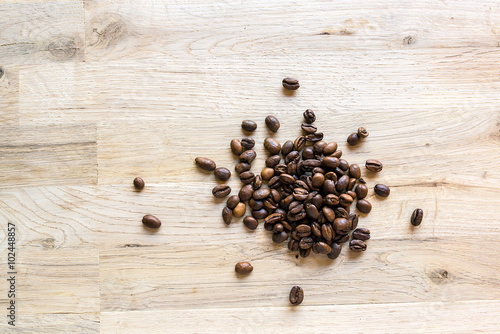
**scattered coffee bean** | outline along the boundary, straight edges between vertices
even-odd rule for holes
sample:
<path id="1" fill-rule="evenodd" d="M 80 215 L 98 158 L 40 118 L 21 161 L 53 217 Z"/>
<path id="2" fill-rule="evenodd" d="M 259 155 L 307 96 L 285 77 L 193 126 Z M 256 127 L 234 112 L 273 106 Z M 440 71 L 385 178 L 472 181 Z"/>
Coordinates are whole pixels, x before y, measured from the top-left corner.
<path id="1" fill-rule="evenodd" d="M 246 171 L 240 174 L 240 179 L 242 183 L 247 184 L 253 183 L 253 182 L 255 179 L 255 175 L 253 172 L 249 171 Z"/>
<path id="2" fill-rule="evenodd" d="M 248 229 L 253 230 L 255 230 L 258 226 L 259 222 L 258 224 L 258 220 L 251 216 L 247 216 L 243 219 L 243 223 Z"/>
<path id="3" fill-rule="evenodd" d="M 302 288 L 298 286 L 293 286 L 290 292 L 289 299 L 289 300 L 292 305 L 298 305 L 302 303 L 303 301 L 304 296 L 304 292 Z"/>
<path id="4" fill-rule="evenodd" d="M 261 176 L 262 175 L 256 175 L 254 180 L 253 182 L 253 186 L 254 190 L 259 190 L 257 189 L 261 188 L 263 180 Z"/>
<path id="5" fill-rule="evenodd" d="M 239 202 L 233 210 L 233 216 L 237 218 L 240 218 L 244 216 L 246 210 L 246 206 L 245 203 L 241 202 Z"/>
<path id="6" fill-rule="evenodd" d="M 202 169 L 208 171 L 212 171 L 216 169 L 216 165 L 214 161 L 210 159 L 201 157 L 197 157 L 195 160 L 196 164 Z"/>
<path id="7" fill-rule="evenodd" d="M 256 158 L 256 152 L 253 150 L 248 150 L 244 152 L 239 157 L 241 162 L 245 162 L 250 163 Z"/>
<path id="8" fill-rule="evenodd" d="M 143 189 L 145 185 L 145 183 L 143 179 L 139 177 L 136 177 L 133 181 L 134 187 L 139 190 Z"/>
<path id="9" fill-rule="evenodd" d="M 267 167 L 263 169 L 261 173 L 262 179 L 265 181 L 269 181 L 274 175 L 274 169 L 272 168 Z"/>
<path id="10" fill-rule="evenodd" d="M 362 199 L 358 199 L 357 202 L 356 206 L 358 210 L 362 213 L 367 214 L 371 211 L 372 208 L 371 203 L 366 200 Z"/>
<path id="11" fill-rule="evenodd" d="M 287 240 L 289 236 L 287 232 L 283 231 L 276 233 L 274 233 L 272 237 L 272 241 L 276 243 L 281 243 Z"/>
<path id="12" fill-rule="evenodd" d="M 331 252 L 327 254 L 328 258 L 333 259 L 335 259 L 340 255 L 342 247 L 342 244 L 338 243 L 332 243 L 330 247 L 331 247 Z"/>
<path id="13" fill-rule="evenodd" d="M 161 225 L 161 221 L 156 217 L 152 215 L 148 214 L 142 218 L 142 223 L 146 226 L 150 228 L 159 228 Z"/>
<path id="14" fill-rule="evenodd" d="M 361 171 L 360 167 L 356 164 L 351 164 L 349 167 L 349 175 L 354 178 L 357 179 L 359 179 L 361 176 Z"/>
<path id="15" fill-rule="evenodd" d="M 357 228 L 358 223 L 358 219 L 359 219 L 357 214 L 353 213 L 351 213 L 348 219 L 351 225 L 350 228 L 350 230 L 353 230 Z"/>
<path id="16" fill-rule="evenodd" d="M 354 240 L 355 239 L 356 239 L 365 241 L 369 239 L 370 239 L 370 233 L 369 229 L 365 228 L 358 228 L 354 230 L 352 235 Z"/>
<path id="17" fill-rule="evenodd" d="M 287 77 L 282 80 L 282 84 L 285 89 L 290 90 L 297 90 L 300 86 L 299 81 L 296 79 Z"/>
<path id="18" fill-rule="evenodd" d="M 317 133 L 314 133 L 306 135 L 306 138 L 307 142 L 317 142 L 322 140 L 324 136 L 324 134 L 320 132 L 315 132 Z"/>
<path id="19" fill-rule="evenodd" d="M 246 185 L 240 189 L 239 194 L 240 201 L 244 201 L 242 202 L 248 201 L 251 197 L 252 199 L 253 191 L 254 193 L 253 185 L 249 184 L 247 185 Z"/>
<path id="20" fill-rule="evenodd" d="M 359 137 L 357 133 L 353 133 L 349 135 L 347 139 L 347 143 L 352 146 L 357 145 L 359 141 Z"/>
<path id="21" fill-rule="evenodd" d="M 367 160 L 366 161 L 365 166 L 369 171 L 376 172 L 380 172 L 383 168 L 383 166 L 381 162 L 377 160 L 373 159 L 369 159 Z"/>
<path id="22" fill-rule="evenodd" d="M 226 181 L 231 177 L 231 173 L 227 168 L 223 167 L 219 167 L 214 170 L 214 174 L 216 178 L 222 181 Z"/>
<path id="23" fill-rule="evenodd" d="M 357 252 L 366 251 L 367 245 L 364 241 L 356 239 L 352 239 L 349 245 L 351 251 Z"/>
<path id="24" fill-rule="evenodd" d="M 233 210 L 240 201 L 238 195 L 231 195 L 226 202 L 227 207 Z"/>
<path id="25" fill-rule="evenodd" d="M 230 225 L 231 224 L 232 216 L 232 210 L 228 207 L 227 206 L 222 210 L 222 214 L 223 220 L 226 225 Z"/>
<path id="26" fill-rule="evenodd" d="M 280 163 L 281 159 L 281 156 L 279 155 L 274 155 L 267 158 L 265 163 L 267 167 L 272 168 L 273 168 Z"/>
<path id="27" fill-rule="evenodd" d="M 252 138 L 247 137 L 242 139 L 241 142 L 242 147 L 246 150 L 252 149 L 255 145 L 255 140 Z"/>
<path id="28" fill-rule="evenodd" d="M 244 131 L 251 132 L 255 131 L 257 129 L 257 125 L 256 122 L 249 120 L 243 120 L 241 126 Z"/>
<path id="29" fill-rule="evenodd" d="M 274 116 L 270 115 L 265 118 L 265 123 L 269 130 L 273 132 L 277 132 L 280 127 L 280 123 L 278 119 Z"/>
<path id="30" fill-rule="evenodd" d="M 359 127 L 357 133 L 360 138 L 366 138 L 369 134 L 367 130 L 363 127 Z"/>
<path id="31" fill-rule="evenodd" d="M 411 224 L 414 226 L 418 226 L 421 224 L 423 217 L 423 210 L 419 208 L 413 211 L 411 218 Z"/>
<path id="32" fill-rule="evenodd" d="M 303 131 L 309 134 L 312 134 L 316 132 L 317 131 L 317 127 L 311 124 L 305 123 L 303 123 L 301 127 Z"/>
<path id="33" fill-rule="evenodd" d="M 381 184 L 376 184 L 374 188 L 374 192 L 378 195 L 382 197 L 388 197 L 390 193 L 390 189 L 388 186 Z"/>
<path id="34" fill-rule="evenodd" d="M 314 122 L 315 122 L 316 118 L 315 112 L 310 109 L 307 109 L 303 114 L 305 121 L 305 122 L 310 124 Z"/>
<path id="35" fill-rule="evenodd" d="M 235 167 L 236 172 L 239 174 L 244 173 L 242 172 L 247 171 L 251 169 L 251 164 L 246 162 L 239 162 Z"/>
<path id="36" fill-rule="evenodd" d="M 238 155 L 239 156 L 242 152 L 243 154 L 243 147 L 240 140 L 238 139 L 233 139 L 230 144 L 231 150 L 234 155 Z"/>
<path id="37" fill-rule="evenodd" d="M 272 155 L 276 155 L 280 153 L 281 149 L 281 145 L 280 144 L 276 139 L 268 137 L 264 141 L 264 146 L 267 151 Z"/>
<path id="38" fill-rule="evenodd" d="M 215 186 L 212 191 L 214 197 L 219 198 L 223 198 L 227 196 L 231 193 L 231 189 L 228 185 L 224 184 L 220 184 L 220 185 Z"/>
<path id="39" fill-rule="evenodd" d="M 357 199 L 360 200 L 366 197 L 368 193 L 368 187 L 364 184 L 358 184 L 355 189 L 355 192 L 357 196 Z"/>
<path id="40" fill-rule="evenodd" d="M 235 265 L 235 272 L 241 275 L 245 275 L 250 274 L 253 270 L 253 266 L 248 262 L 240 262 Z"/>

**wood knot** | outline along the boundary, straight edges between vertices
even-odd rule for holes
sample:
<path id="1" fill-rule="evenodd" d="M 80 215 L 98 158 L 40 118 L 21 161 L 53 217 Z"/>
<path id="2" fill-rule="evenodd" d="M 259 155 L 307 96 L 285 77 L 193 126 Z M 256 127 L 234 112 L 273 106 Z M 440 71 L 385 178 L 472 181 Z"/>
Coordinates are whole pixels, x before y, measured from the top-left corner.
<path id="1" fill-rule="evenodd" d="M 43 239 L 41 242 L 42 247 L 48 249 L 54 249 L 55 245 L 54 247 L 55 239 L 50 237 L 49 238 Z"/>
<path id="2" fill-rule="evenodd" d="M 406 45 L 410 45 L 415 43 L 416 39 L 412 36 L 406 36 L 403 40 L 403 44 Z"/>
<path id="3" fill-rule="evenodd" d="M 46 50 L 50 52 L 51 56 L 56 60 L 62 61 L 70 59 L 74 57 L 79 49 L 73 39 L 66 37 L 61 37 L 53 41 L 47 46 Z"/>
<path id="4" fill-rule="evenodd" d="M 0 67 L 0 78 L 2 78 L 3 77 L 5 72 L 4 71 L 2 67 Z"/>
<path id="5" fill-rule="evenodd" d="M 109 14 L 105 16 L 100 18 L 99 18 L 92 23 L 91 26 L 92 31 L 90 37 L 90 46 L 96 46 L 107 47 L 114 44 L 128 33 L 127 25 L 124 22 L 119 16 L 113 14 Z"/>
<path id="6" fill-rule="evenodd" d="M 450 274 L 449 273 L 446 269 L 440 268 L 429 268 L 431 269 L 427 270 L 427 275 L 433 283 L 438 284 L 442 284 L 448 282 L 451 278 Z"/>

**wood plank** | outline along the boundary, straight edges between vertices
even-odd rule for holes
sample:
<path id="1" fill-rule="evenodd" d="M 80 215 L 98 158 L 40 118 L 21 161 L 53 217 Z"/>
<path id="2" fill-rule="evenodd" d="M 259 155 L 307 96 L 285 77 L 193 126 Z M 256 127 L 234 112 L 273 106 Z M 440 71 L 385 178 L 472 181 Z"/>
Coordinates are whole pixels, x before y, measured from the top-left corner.
<path id="1" fill-rule="evenodd" d="M 165 237 L 165 246 L 101 250 L 100 255 L 101 311 L 111 311 L 210 308 L 257 307 L 288 306 L 288 292 L 294 284 L 303 287 L 307 295 L 303 304 L 309 306 L 315 305 L 438 301 L 447 302 L 482 299 L 487 300 L 496 300 L 500 298 L 500 262 L 495 256 L 499 242 L 489 239 L 487 248 L 462 239 L 392 240 L 370 240 L 367 251 L 359 255 L 344 249 L 340 258 L 333 261 L 324 256 L 314 256 L 304 259 L 298 258 L 283 247 L 242 240 L 224 245 L 215 245 L 201 242 L 197 245 L 186 244 L 177 239 Z M 240 278 L 234 273 L 234 265 L 241 261 L 250 261 L 255 268 L 248 277 Z"/>
<path id="2" fill-rule="evenodd" d="M 15 327 L 10 326 L 4 323 L 5 322 L 0 323 L 0 330 L 5 333 L 27 334 L 31 334 L 35 333 L 40 334 L 56 334 L 79 333 L 91 334 L 94 333 L 100 333 L 99 313 L 64 313 L 56 314 L 44 313 L 40 314 L 24 313 L 18 317 L 19 321 Z"/>
<path id="3" fill-rule="evenodd" d="M 0 3 L 0 15 L 3 19 L 0 24 L 0 59 L 3 64 L 33 64 L 84 61 L 84 30 L 83 0 L 77 1 L 18 2 L 12 3 L 8 1 Z"/>
<path id="4" fill-rule="evenodd" d="M 451 303 L 435 302 L 352 305 L 307 306 L 291 307 L 246 307 L 242 304 L 238 307 L 221 309 L 217 308 L 181 310 L 149 310 L 118 312 L 102 312 L 101 329 L 106 333 L 140 332 L 145 334 L 158 333 L 159 329 L 181 333 L 218 333 L 225 332 L 248 333 L 273 333 L 282 332 L 284 328 L 293 328 L 293 331 L 301 333 L 329 333 L 333 330 L 337 333 L 482 333 L 491 333 L 499 331 L 497 320 L 500 315 L 500 301 L 475 301 Z"/>
<path id="5" fill-rule="evenodd" d="M 2 158 L 0 162 L 0 181 L 3 187 L 18 187 L 35 185 L 90 184 L 97 183 L 97 153 L 96 130 L 95 126 L 82 124 L 74 125 L 50 126 L 24 126 L 20 127 L 8 126 L 0 126 L 0 154 Z"/>
<path id="6" fill-rule="evenodd" d="M 0 125 L 19 125 L 19 72 L 17 67 L 11 66 L 0 66 Z"/>
<path id="7" fill-rule="evenodd" d="M 354 3 L 344 0 L 333 3 L 322 1 L 293 2 L 281 0 L 270 3 L 262 0 L 252 1 L 211 2 L 201 1 L 179 1 L 172 5 L 143 0 L 134 2 L 93 0 L 85 2 L 86 60 L 97 61 L 138 58 L 163 55 L 173 58 L 254 55 L 275 55 L 282 54 L 293 56 L 296 51 L 306 51 L 312 54 L 326 50 L 365 49 L 393 49 L 479 46 L 496 47 L 498 43 L 500 8 L 498 2 L 492 0 L 480 2 L 461 0 L 446 2 L 400 0 L 396 2 L 387 0 L 374 2 L 364 1 Z"/>

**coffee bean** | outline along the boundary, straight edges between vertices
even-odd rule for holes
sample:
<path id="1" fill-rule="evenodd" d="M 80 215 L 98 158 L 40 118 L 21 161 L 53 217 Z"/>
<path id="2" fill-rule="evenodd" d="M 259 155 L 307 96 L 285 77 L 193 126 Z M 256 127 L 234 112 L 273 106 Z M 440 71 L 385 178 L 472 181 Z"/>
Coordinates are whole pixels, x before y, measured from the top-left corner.
<path id="1" fill-rule="evenodd" d="M 264 205 L 263 201 L 259 200 L 254 200 L 256 199 L 251 198 L 248 203 L 248 204 L 252 210 L 259 210 L 263 208 L 264 206 Z"/>
<path id="2" fill-rule="evenodd" d="M 286 172 L 284 173 L 279 174 L 288 174 L 293 175 L 297 174 L 297 164 L 293 161 L 287 165 Z"/>
<path id="3" fill-rule="evenodd" d="M 337 218 L 343 218 L 348 219 L 349 217 L 349 212 L 346 210 L 347 209 L 342 207 L 338 207 L 334 209 L 336 219 Z"/>
<path id="4" fill-rule="evenodd" d="M 279 233 L 283 231 L 284 230 L 284 226 L 280 223 L 276 223 L 273 227 L 273 228 L 272 232 L 275 233 Z"/>
<path id="5" fill-rule="evenodd" d="M 289 212 L 290 213 L 294 215 L 299 213 L 304 209 L 304 205 L 300 202 L 299 201 L 295 201 L 291 203 L 288 208 Z"/>
<path id="6" fill-rule="evenodd" d="M 232 210 L 228 207 L 227 206 L 222 210 L 222 214 L 223 220 L 226 225 L 230 225 L 231 224 L 232 216 Z"/>
<path id="7" fill-rule="evenodd" d="M 360 200 L 366 197 L 368 193 L 368 187 L 364 184 L 358 184 L 355 189 L 355 192 L 357 196 L 358 200 Z"/>
<path id="8" fill-rule="evenodd" d="M 235 265 L 235 269 L 236 273 L 243 275 L 246 275 L 252 272 L 253 270 L 253 266 L 248 262 L 240 262 Z"/>
<path id="9" fill-rule="evenodd" d="M 329 142 L 324 148 L 322 153 L 326 156 L 328 156 L 332 154 L 336 151 L 338 146 L 336 142 Z"/>
<path id="10" fill-rule="evenodd" d="M 380 172 L 383 168 L 383 166 L 381 162 L 377 160 L 373 159 L 369 159 L 367 160 L 366 161 L 365 166 L 369 171 L 376 172 Z"/>
<path id="11" fill-rule="evenodd" d="M 333 210 L 329 207 L 324 206 L 322 210 L 324 216 L 329 222 L 333 222 L 335 218 L 335 214 L 334 210 Z"/>
<path id="12" fill-rule="evenodd" d="M 369 134 L 367 130 L 363 127 L 359 127 L 357 133 L 360 138 L 366 138 Z"/>
<path id="13" fill-rule="evenodd" d="M 254 191 L 255 190 L 259 190 L 257 189 L 261 188 L 262 184 L 263 180 L 262 182 L 262 177 L 260 175 L 256 175 L 254 180 L 252 184 L 253 184 Z"/>
<path id="14" fill-rule="evenodd" d="M 303 115 L 305 122 L 310 124 L 314 122 L 315 122 L 316 118 L 314 111 L 310 110 L 312 109 L 307 109 L 303 114 Z"/>
<path id="15" fill-rule="evenodd" d="M 423 217 L 423 210 L 419 208 L 417 209 L 415 209 L 411 217 L 411 224 L 414 226 L 418 226 L 421 224 Z"/>
<path id="16" fill-rule="evenodd" d="M 340 254 L 341 253 L 342 245 L 339 243 L 332 243 L 330 247 L 331 247 L 331 251 L 328 255 L 327 253 L 328 258 L 332 259 L 336 259 Z"/>
<path id="17" fill-rule="evenodd" d="M 254 190 L 252 185 L 250 184 L 248 184 L 241 188 L 239 192 L 239 197 L 241 201 L 247 201 L 252 197 Z"/>
<path id="18" fill-rule="evenodd" d="M 243 219 L 243 223 L 248 229 L 253 230 L 255 230 L 258 226 L 259 222 L 258 224 L 258 220 L 251 216 L 247 216 Z"/>
<path id="19" fill-rule="evenodd" d="M 161 221 L 156 217 L 152 215 L 148 214 L 142 218 L 142 223 L 146 226 L 150 228 L 159 228 L 161 225 Z"/>
<path id="20" fill-rule="evenodd" d="M 138 177 L 136 177 L 133 181 L 134 187 L 139 190 L 144 188 L 145 184 L 144 180 L 142 178 Z"/>
<path id="21" fill-rule="evenodd" d="M 228 185 L 224 184 L 220 184 L 220 185 L 215 186 L 212 191 L 213 196 L 217 198 L 222 198 L 227 196 L 231 193 L 231 189 Z"/>
<path id="22" fill-rule="evenodd" d="M 317 243 L 316 244 L 316 248 L 319 254 L 328 254 L 332 251 L 331 247 L 327 244 L 323 242 L 319 242 Z"/>
<path id="23" fill-rule="evenodd" d="M 300 159 L 300 153 L 297 151 L 291 151 L 285 158 L 285 164 L 287 164 L 293 161 L 298 162 Z"/>
<path id="24" fill-rule="evenodd" d="M 306 135 L 306 138 L 307 142 L 317 142 L 322 140 L 324 136 L 325 135 L 321 132 L 317 132 L 315 133 Z"/>
<path id="25" fill-rule="evenodd" d="M 314 159 L 316 156 L 314 151 L 312 147 L 305 147 L 302 152 L 302 158 L 303 160 Z"/>
<path id="26" fill-rule="evenodd" d="M 308 191 L 304 189 L 301 188 L 297 188 L 293 190 L 293 194 L 294 198 L 298 201 L 303 201 L 306 199 L 308 195 Z"/>
<path id="27" fill-rule="evenodd" d="M 304 292 L 302 288 L 298 286 L 294 286 L 290 291 L 289 300 L 292 305 L 298 305 L 302 303 L 304 296 Z"/>
<path id="28" fill-rule="evenodd" d="M 293 184 L 295 181 L 294 177 L 288 174 L 281 174 L 280 177 L 281 182 L 285 184 Z"/>
<path id="29" fill-rule="evenodd" d="M 366 200 L 362 199 L 358 199 L 357 202 L 356 207 L 361 213 L 365 213 L 366 214 L 370 212 L 372 207 L 370 202 L 369 202 Z"/>
<path id="30" fill-rule="evenodd" d="M 272 168 L 279 164 L 281 160 L 281 156 L 279 155 L 275 155 L 268 157 L 265 162 L 266 166 L 270 168 Z"/>
<path id="31" fill-rule="evenodd" d="M 363 240 L 364 241 L 370 239 L 370 233 L 369 229 L 365 228 L 358 228 L 356 229 L 355 229 L 352 235 L 353 237 L 353 239 Z"/>
<path id="32" fill-rule="evenodd" d="M 319 155 L 323 154 L 323 151 L 327 144 L 325 141 L 318 141 L 313 145 L 313 149 L 315 153 L 315 154 Z"/>
<path id="33" fill-rule="evenodd" d="M 315 133 L 317 131 L 317 127 L 311 124 L 305 123 L 303 123 L 301 127 L 303 131 L 309 134 Z"/>
<path id="34" fill-rule="evenodd" d="M 311 248 L 307 249 L 299 249 L 299 253 L 300 257 L 305 258 L 309 256 L 311 252 Z"/>
<path id="35" fill-rule="evenodd" d="M 345 206 L 343 207 L 348 207 L 352 204 L 353 200 L 353 198 L 347 194 L 344 193 L 339 196 L 339 201 L 340 205 Z"/>
<path id="36" fill-rule="evenodd" d="M 268 182 L 268 186 L 271 188 L 277 188 L 281 186 L 282 184 L 281 180 L 280 180 L 279 176 L 275 175 L 277 176 L 272 177 Z"/>
<path id="37" fill-rule="evenodd" d="M 332 180 L 326 179 L 328 180 L 325 180 L 322 186 L 322 190 L 324 194 L 332 194 L 336 191 L 335 188 L 335 182 Z"/>
<path id="38" fill-rule="evenodd" d="M 240 179 L 242 183 L 247 184 L 253 183 L 255 177 L 254 173 L 250 171 L 247 171 L 240 174 Z"/>
<path id="39" fill-rule="evenodd" d="M 351 164 L 349 167 L 349 174 L 352 178 L 359 179 L 361 176 L 361 171 L 359 165 L 355 164 Z"/>
<path id="40" fill-rule="evenodd" d="M 323 159 L 322 163 L 325 167 L 330 168 L 335 168 L 339 166 L 340 165 L 340 161 L 338 158 L 330 156 L 328 156 Z"/>
<path id="41" fill-rule="evenodd" d="M 336 218 L 333 223 L 333 227 L 335 231 L 336 234 L 340 235 L 344 235 L 348 233 L 351 224 L 349 222 L 346 218 Z"/>
<path id="42" fill-rule="evenodd" d="M 357 252 L 366 251 L 367 246 L 365 242 L 361 240 L 354 239 L 350 242 L 349 246 L 352 251 Z"/>
<path id="43" fill-rule="evenodd" d="M 289 140 L 282 145 L 282 147 L 281 152 L 283 156 L 287 156 L 289 153 L 293 151 L 293 147 L 294 145 L 293 141 Z"/>
<path id="44" fill-rule="evenodd" d="M 280 202 L 282 197 L 281 197 L 280 193 L 276 190 L 275 189 L 271 189 L 271 192 L 270 197 L 277 203 L 279 203 Z"/>
<path id="45" fill-rule="evenodd" d="M 284 231 L 280 231 L 282 232 L 274 233 L 272 237 L 272 241 L 276 243 L 281 243 L 287 240 L 288 238 L 288 233 Z"/>
<path id="46" fill-rule="evenodd" d="M 256 152 L 253 150 L 248 150 L 244 152 L 239 157 L 241 162 L 245 162 L 250 163 L 256 158 Z"/>
<path id="47" fill-rule="evenodd" d="M 262 208 L 258 210 L 252 210 L 252 216 L 256 219 L 263 219 L 267 217 L 269 213 L 268 212 L 265 208 Z"/>
<path id="48" fill-rule="evenodd" d="M 272 155 L 274 155 L 279 154 L 279 153 L 281 150 L 281 146 L 279 142 L 275 139 L 269 137 L 264 140 L 264 146 L 267 151 Z"/>
<path id="49" fill-rule="evenodd" d="M 357 198 L 357 196 L 355 192 L 351 190 L 347 191 L 346 194 L 350 196 L 353 200 Z"/>
<path id="50" fill-rule="evenodd" d="M 374 192 L 378 195 L 382 197 L 388 197 L 390 193 L 390 189 L 388 186 L 381 184 L 376 184 L 374 188 Z"/>
<path id="51" fill-rule="evenodd" d="M 222 181 L 226 181 L 230 178 L 231 174 L 231 173 L 227 168 L 223 167 L 219 167 L 214 170 L 214 174 L 216 178 Z"/>
<path id="52" fill-rule="evenodd" d="M 239 174 L 240 174 L 245 171 L 247 171 L 251 169 L 251 164 L 250 164 L 246 162 L 239 162 L 235 167 L 235 171 Z"/>
<path id="53" fill-rule="evenodd" d="M 255 131 L 257 129 L 257 125 L 256 122 L 249 120 L 243 120 L 241 126 L 244 131 L 251 132 Z"/>
<path id="54" fill-rule="evenodd" d="M 233 216 L 237 218 L 240 218 L 244 216 L 246 210 L 246 206 L 245 203 L 241 202 L 239 202 L 233 210 Z"/>
<path id="55" fill-rule="evenodd" d="M 299 250 L 299 242 L 296 240 L 292 238 L 291 238 L 288 243 L 288 248 L 290 251 L 294 251 L 294 252 Z"/>
<path id="56" fill-rule="evenodd" d="M 241 144 L 243 148 L 247 150 L 252 149 L 255 145 L 255 140 L 252 138 L 244 138 L 241 140 Z"/>
<path id="57" fill-rule="evenodd" d="M 297 235 L 302 238 L 303 237 L 309 236 L 311 233 L 311 228 L 309 225 L 301 224 L 302 225 L 298 225 L 295 229 L 296 232 L 297 230 Z"/>
<path id="58" fill-rule="evenodd" d="M 317 173 L 313 175 L 312 180 L 312 186 L 317 189 L 321 188 L 325 180 L 325 179 L 324 175 L 320 173 Z"/>
<path id="59" fill-rule="evenodd" d="M 306 203 L 308 204 L 305 204 L 305 209 L 308 217 L 309 217 L 312 219 L 318 219 L 319 215 L 319 212 L 317 208 L 314 204 L 310 203 Z"/>
<path id="60" fill-rule="evenodd" d="M 234 155 L 238 155 L 239 156 L 243 151 L 243 147 L 240 140 L 238 139 L 232 139 L 230 143 L 231 150 Z"/>
<path id="61" fill-rule="evenodd" d="M 349 239 L 349 234 L 343 234 L 345 235 L 340 234 L 336 236 L 332 241 L 336 243 L 342 243 L 340 244 L 347 242 Z"/>
<path id="62" fill-rule="evenodd" d="M 238 195 L 233 195 L 229 197 L 226 203 L 227 207 L 229 207 L 231 209 L 235 209 L 233 208 L 237 206 L 236 205 L 240 202 Z"/>
<path id="63" fill-rule="evenodd" d="M 274 224 L 279 222 L 283 220 L 284 218 L 282 214 L 280 213 L 273 213 L 265 218 L 265 222 L 270 224 Z"/>
<path id="64" fill-rule="evenodd" d="M 329 156 L 333 157 L 337 157 L 336 158 L 340 159 L 343 153 L 341 150 L 337 150 Z"/>
<path id="65" fill-rule="evenodd" d="M 330 241 L 333 239 L 335 233 L 333 229 L 331 224 L 327 223 L 321 225 L 321 235 L 325 240 Z"/>
<path id="66" fill-rule="evenodd" d="M 349 178 L 347 175 L 343 175 L 343 176 L 339 178 L 335 186 L 336 190 L 340 193 L 347 189 L 348 184 L 349 182 Z"/>
<path id="67" fill-rule="evenodd" d="M 350 223 L 350 230 L 353 230 L 357 228 L 358 222 L 358 215 L 354 213 L 351 213 L 348 219 Z"/>
<path id="68" fill-rule="evenodd" d="M 261 200 L 269 196 L 270 194 L 270 190 L 267 188 L 261 188 L 253 192 L 253 199 L 257 200 Z"/>
<path id="69" fill-rule="evenodd" d="M 267 167 L 263 169 L 261 173 L 262 179 L 265 181 L 269 181 L 274 175 L 274 169 L 272 168 Z"/>
<path id="70" fill-rule="evenodd" d="M 296 138 L 294 142 L 294 150 L 297 151 L 301 151 L 305 146 L 306 142 L 306 138 L 304 136 L 300 136 Z"/>
<path id="71" fill-rule="evenodd" d="M 300 86 L 299 81 L 296 79 L 287 77 L 282 80 L 282 84 L 285 89 L 290 90 L 297 90 Z"/>
<path id="72" fill-rule="evenodd" d="M 349 163 L 344 159 L 339 159 L 339 167 L 341 170 L 345 172 L 346 171 L 349 169 Z"/>
<path id="73" fill-rule="evenodd" d="M 277 132 L 280 127 L 280 123 L 278 119 L 275 116 L 271 115 L 270 115 L 265 118 L 265 123 L 269 130 L 275 133 L 276 132 Z"/>
<path id="74" fill-rule="evenodd" d="M 313 243 L 313 239 L 310 237 L 304 237 L 300 240 L 299 245 L 299 247 L 302 249 L 308 249 L 312 247 Z"/>
<path id="75" fill-rule="evenodd" d="M 278 176 L 284 173 L 287 173 L 288 169 L 288 166 L 284 164 L 279 164 L 274 167 L 274 172 L 276 176 Z"/>
<path id="76" fill-rule="evenodd" d="M 357 179 L 351 177 L 349 180 L 348 186 L 347 189 L 348 191 L 352 191 L 352 190 L 354 187 L 357 181 Z M 350 195 L 354 198 L 356 197 L 354 196 Z"/>
<path id="77" fill-rule="evenodd" d="M 328 194 L 325 198 L 324 200 L 326 205 L 330 207 L 333 207 L 339 204 L 339 197 L 333 194 Z"/>
<path id="78" fill-rule="evenodd" d="M 357 133 L 353 133 L 349 135 L 347 139 L 347 143 L 352 146 L 356 145 L 359 141 L 359 137 Z"/>
<path id="79" fill-rule="evenodd" d="M 359 177 L 359 182 L 363 184 L 366 184 L 366 181 L 361 177 L 360 179 Z"/>
<path id="80" fill-rule="evenodd" d="M 197 157 L 195 160 L 196 164 L 202 169 L 207 171 L 211 171 L 215 170 L 216 166 L 215 162 L 213 160 L 206 158 L 201 157 Z"/>

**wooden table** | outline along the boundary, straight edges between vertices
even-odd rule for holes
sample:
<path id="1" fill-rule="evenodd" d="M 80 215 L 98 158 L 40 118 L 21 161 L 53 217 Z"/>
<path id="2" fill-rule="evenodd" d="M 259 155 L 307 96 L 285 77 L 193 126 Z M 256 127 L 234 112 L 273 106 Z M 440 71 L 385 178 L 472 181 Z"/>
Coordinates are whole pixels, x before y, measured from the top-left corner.
<path id="1" fill-rule="evenodd" d="M 3 1 L 0 5 L 0 220 L 2 226 L 0 292 L 2 333 L 331 333 L 441 333 L 500 332 L 500 47 L 500 1 L 274 1 L 250 0 L 110 1 L 20 1 Z M 254 232 L 246 230 L 239 219 L 227 228 L 220 218 L 225 201 L 212 198 L 213 176 L 199 171 L 192 163 L 197 156 L 212 157 L 219 166 L 235 167 L 228 141 L 244 136 L 239 125 L 244 118 L 258 121 L 256 172 L 264 166 L 265 115 L 275 114 L 283 125 L 275 137 L 282 142 L 297 137 L 305 108 L 316 110 L 318 126 L 328 141 L 337 140 L 347 160 L 361 164 L 371 157 L 383 161 L 384 171 L 367 179 L 370 186 L 383 182 L 391 187 L 391 196 L 383 200 L 369 193 L 374 210 L 359 222 L 373 232 L 366 252 L 356 256 L 345 247 L 337 261 L 318 256 L 298 260 L 282 245 L 274 245 L 262 225 Z M 8 222 L 16 227 L 16 327 L 7 325 Z M 356 148 L 348 148 L 344 139 L 360 126 L 365 126 L 371 135 Z M 143 229 L 140 218 L 149 212 L 164 221 L 157 234 Z M 306 297 L 300 307 L 290 307 L 287 294 L 294 284 L 304 287 Z M 284 94 L 280 82 L 285 75 L 300 78 L 301 88 L 293 94 Z M 251 261 L 255 272 L 243 279 L 235 277 L 234 264 L 243 260 Z M 412 228 L 408 219 L 416 207 L 424 209 L 425 218 L 420 228 Z M 139 174 L 147 181 L 143 192 L 134 191 L 131 180 Z M 240 182 L 234 176 L 228 183 L 237 191 Z"/>

